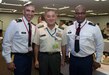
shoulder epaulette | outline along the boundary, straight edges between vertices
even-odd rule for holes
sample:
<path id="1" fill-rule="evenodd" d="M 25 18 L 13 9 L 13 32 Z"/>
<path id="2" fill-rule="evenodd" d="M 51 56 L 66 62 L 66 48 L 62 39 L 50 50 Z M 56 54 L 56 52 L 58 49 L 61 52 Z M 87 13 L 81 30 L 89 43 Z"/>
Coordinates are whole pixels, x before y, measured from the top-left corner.
<path id="1" fill-rule="evenodd" d="M 37 25 L 32 22 L 31 23 L 35 26 Z"/>
<path id="2" fill-rule="evenodd" d="M 87 24 L 94 26 L 95 26 L 97 25 L 91 22 L 90 22 Z"/>
<path id="3" fill-rule="evenodd" d="M 16 19 L 16 22 L 22 22 L 22 19 Z"/>
<path id="4" fill-rule="evenodd" d="M 63 30 L 64 30 L 64 27 L 57 27 L 59 28 Z"/>
<path id="5" fill-rule="evenodd" d="M 45 26 L 43 25 L 42 25 L 37 28 L 43 28 Z"/>

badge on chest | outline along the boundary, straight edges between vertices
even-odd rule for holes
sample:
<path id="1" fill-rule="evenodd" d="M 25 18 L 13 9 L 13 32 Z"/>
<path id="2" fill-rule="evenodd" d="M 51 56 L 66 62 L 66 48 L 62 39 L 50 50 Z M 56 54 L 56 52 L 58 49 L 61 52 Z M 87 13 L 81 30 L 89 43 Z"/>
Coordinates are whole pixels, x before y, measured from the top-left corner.
<path id="1" fill-rule="evenodd" d="M 80 36 L 76 35 L 75 36 L 75 40 L 79 40 L 80 38 Z"/>

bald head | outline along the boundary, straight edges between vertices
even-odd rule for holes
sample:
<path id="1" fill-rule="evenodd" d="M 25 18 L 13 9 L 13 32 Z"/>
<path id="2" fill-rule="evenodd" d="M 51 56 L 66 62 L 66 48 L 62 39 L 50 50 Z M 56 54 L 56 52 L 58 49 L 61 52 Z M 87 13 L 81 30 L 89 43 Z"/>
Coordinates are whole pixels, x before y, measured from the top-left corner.
<path id="1" fill-rule="evenodd" d="M 83 5 L 79 5 L 75 7 L 75 18 L 78 22 L 82 23 L 85 19 L 86 15 L 86 9 Z"/>
<path id="2" fill-rule="evenodd" d="M 86 8 L 82 5 L 79 5 L 75 7 L 75 12 L 78 11 L 80 11 L 81 10 L 86 12 Z"/>

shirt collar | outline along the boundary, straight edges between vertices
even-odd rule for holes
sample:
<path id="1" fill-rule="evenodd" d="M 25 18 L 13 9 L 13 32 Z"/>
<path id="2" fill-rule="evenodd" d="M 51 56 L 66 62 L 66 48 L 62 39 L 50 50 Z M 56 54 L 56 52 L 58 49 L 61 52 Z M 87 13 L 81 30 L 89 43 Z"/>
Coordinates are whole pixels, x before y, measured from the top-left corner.
<path id="1" fill-rule="evenodd" d="M 55 24 L 54 28 L 52 29 L 53 31 L 56 27 L 57 30 L 58 26 L 58 25 Z M 46 28 L 44 29 L 48 28 L 49 30 L 49 27 L 47 26 L 43 28 Z"/>
<path id="2" fill-rule="evenodd" d="M 23 18 L 22 18 L 26 24 L 27 26 L 28 24 L 28 23 L 27 19 L 23 16 Z M 30 23 L 31 23 L 31 22 L 30 21 Z"/>
<path id="3" fill-rule="evenodd" d="M 81 24 L 82 27 L 87 21 L 86 18 Z M 79 24 L 76 20 L 76 26 L 80 25 Z"/>

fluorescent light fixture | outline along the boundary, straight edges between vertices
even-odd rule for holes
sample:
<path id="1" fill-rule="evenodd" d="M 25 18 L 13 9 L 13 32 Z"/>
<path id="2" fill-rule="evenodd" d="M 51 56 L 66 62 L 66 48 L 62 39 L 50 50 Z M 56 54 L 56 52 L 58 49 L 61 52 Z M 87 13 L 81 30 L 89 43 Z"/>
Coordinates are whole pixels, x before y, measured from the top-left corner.
<path id="1" fill-rule="evenodd" d="M 39 12 L 39 14 L 44 14 L 46 12 Z"/>
<path id="2" fill-rule="evenodd" d="M 24 6 L 33 2 L 29 1 L 28 2 L 24 4 Z"/>
<path id="3" fill-rule="evenodd" d="M 93 0 L 96 1 L 108 1 L 106 0 Z"/>
<path id="4" fill-rule="evenodd" d="M 89 13 L 92 15 L 98 15 L 95 13 Z"/>
<path id="5" fill-rule="evenodd" d="M 66 16 L 73 17 L 74 17 L 74 15 L 68 15 Z"/>
<path id="6" fill-rule="evenodd" d="M 2 0 L 0 0 L 0 3 L 2 3 Z"/>
<path id="7" fill-rule="evenodd" d="M 46 9 L 57 10 L 57 8 L 47 7 L 43 7 L 43 9 Z"/>
<path id="8" fill-rule="evenodd" d="M 70 11 L 74 13 L 75 11 L 76 10 L 72 10 Z"/>
<path id="9" fill-rule="evenodd" d="M 21 4 L 17 4 L 5 3 L 5 2 L 0 4 L 5 5 L 17 6 L 23 6 Z"/>
<path id="10" fill-rule="evenodd" d="M 103 1 L 108 1 L 106 0 L 100 0 Z"/>
<path id="11" fill-rule="evenodd" d="M 99 0 L 93 0 L 96 1 L 101 1 Z"/>
<path id="12" fill-rule="evenodd" d="M 16 12 L 18 10 L 13 10 L 13 12 Z"/>
<path id="13" fill-rule="evenodd" d="M 97 15 L 105 15 L 109 14 L 109 13 L 100 13 Z"/>
<path id="14" fill-rule="evenodd" d="M 60 14 L 58 15 L 67 15 L 64 13 Z"/>
<path id="15" fill-rule="evenodd" d="M 1 12 L 13 12 L 11 11 L 0 11 Z"/>
<path id="16" fill-rule="evenodd" d="M 89 13 L 94 11 L 93 10 L 88 10 L 85 12 Z"/>
<path id="17" fill-rule="evenodd" d="M 69 7 L 70 6 L 66 6 L 59 8 L 59 10 L 68 9 Z"/>
<path id="18" fill-rule="evenodd" d="M 0 8 L 0 11 L 3 12 L 16 12 L 18 10 L 12 9 Z"/>
<path id="19" fill-rule="evenodd" d="M 27 2 L 31 0 L 29 0 L 18 0 L 20 1 Z"/>

